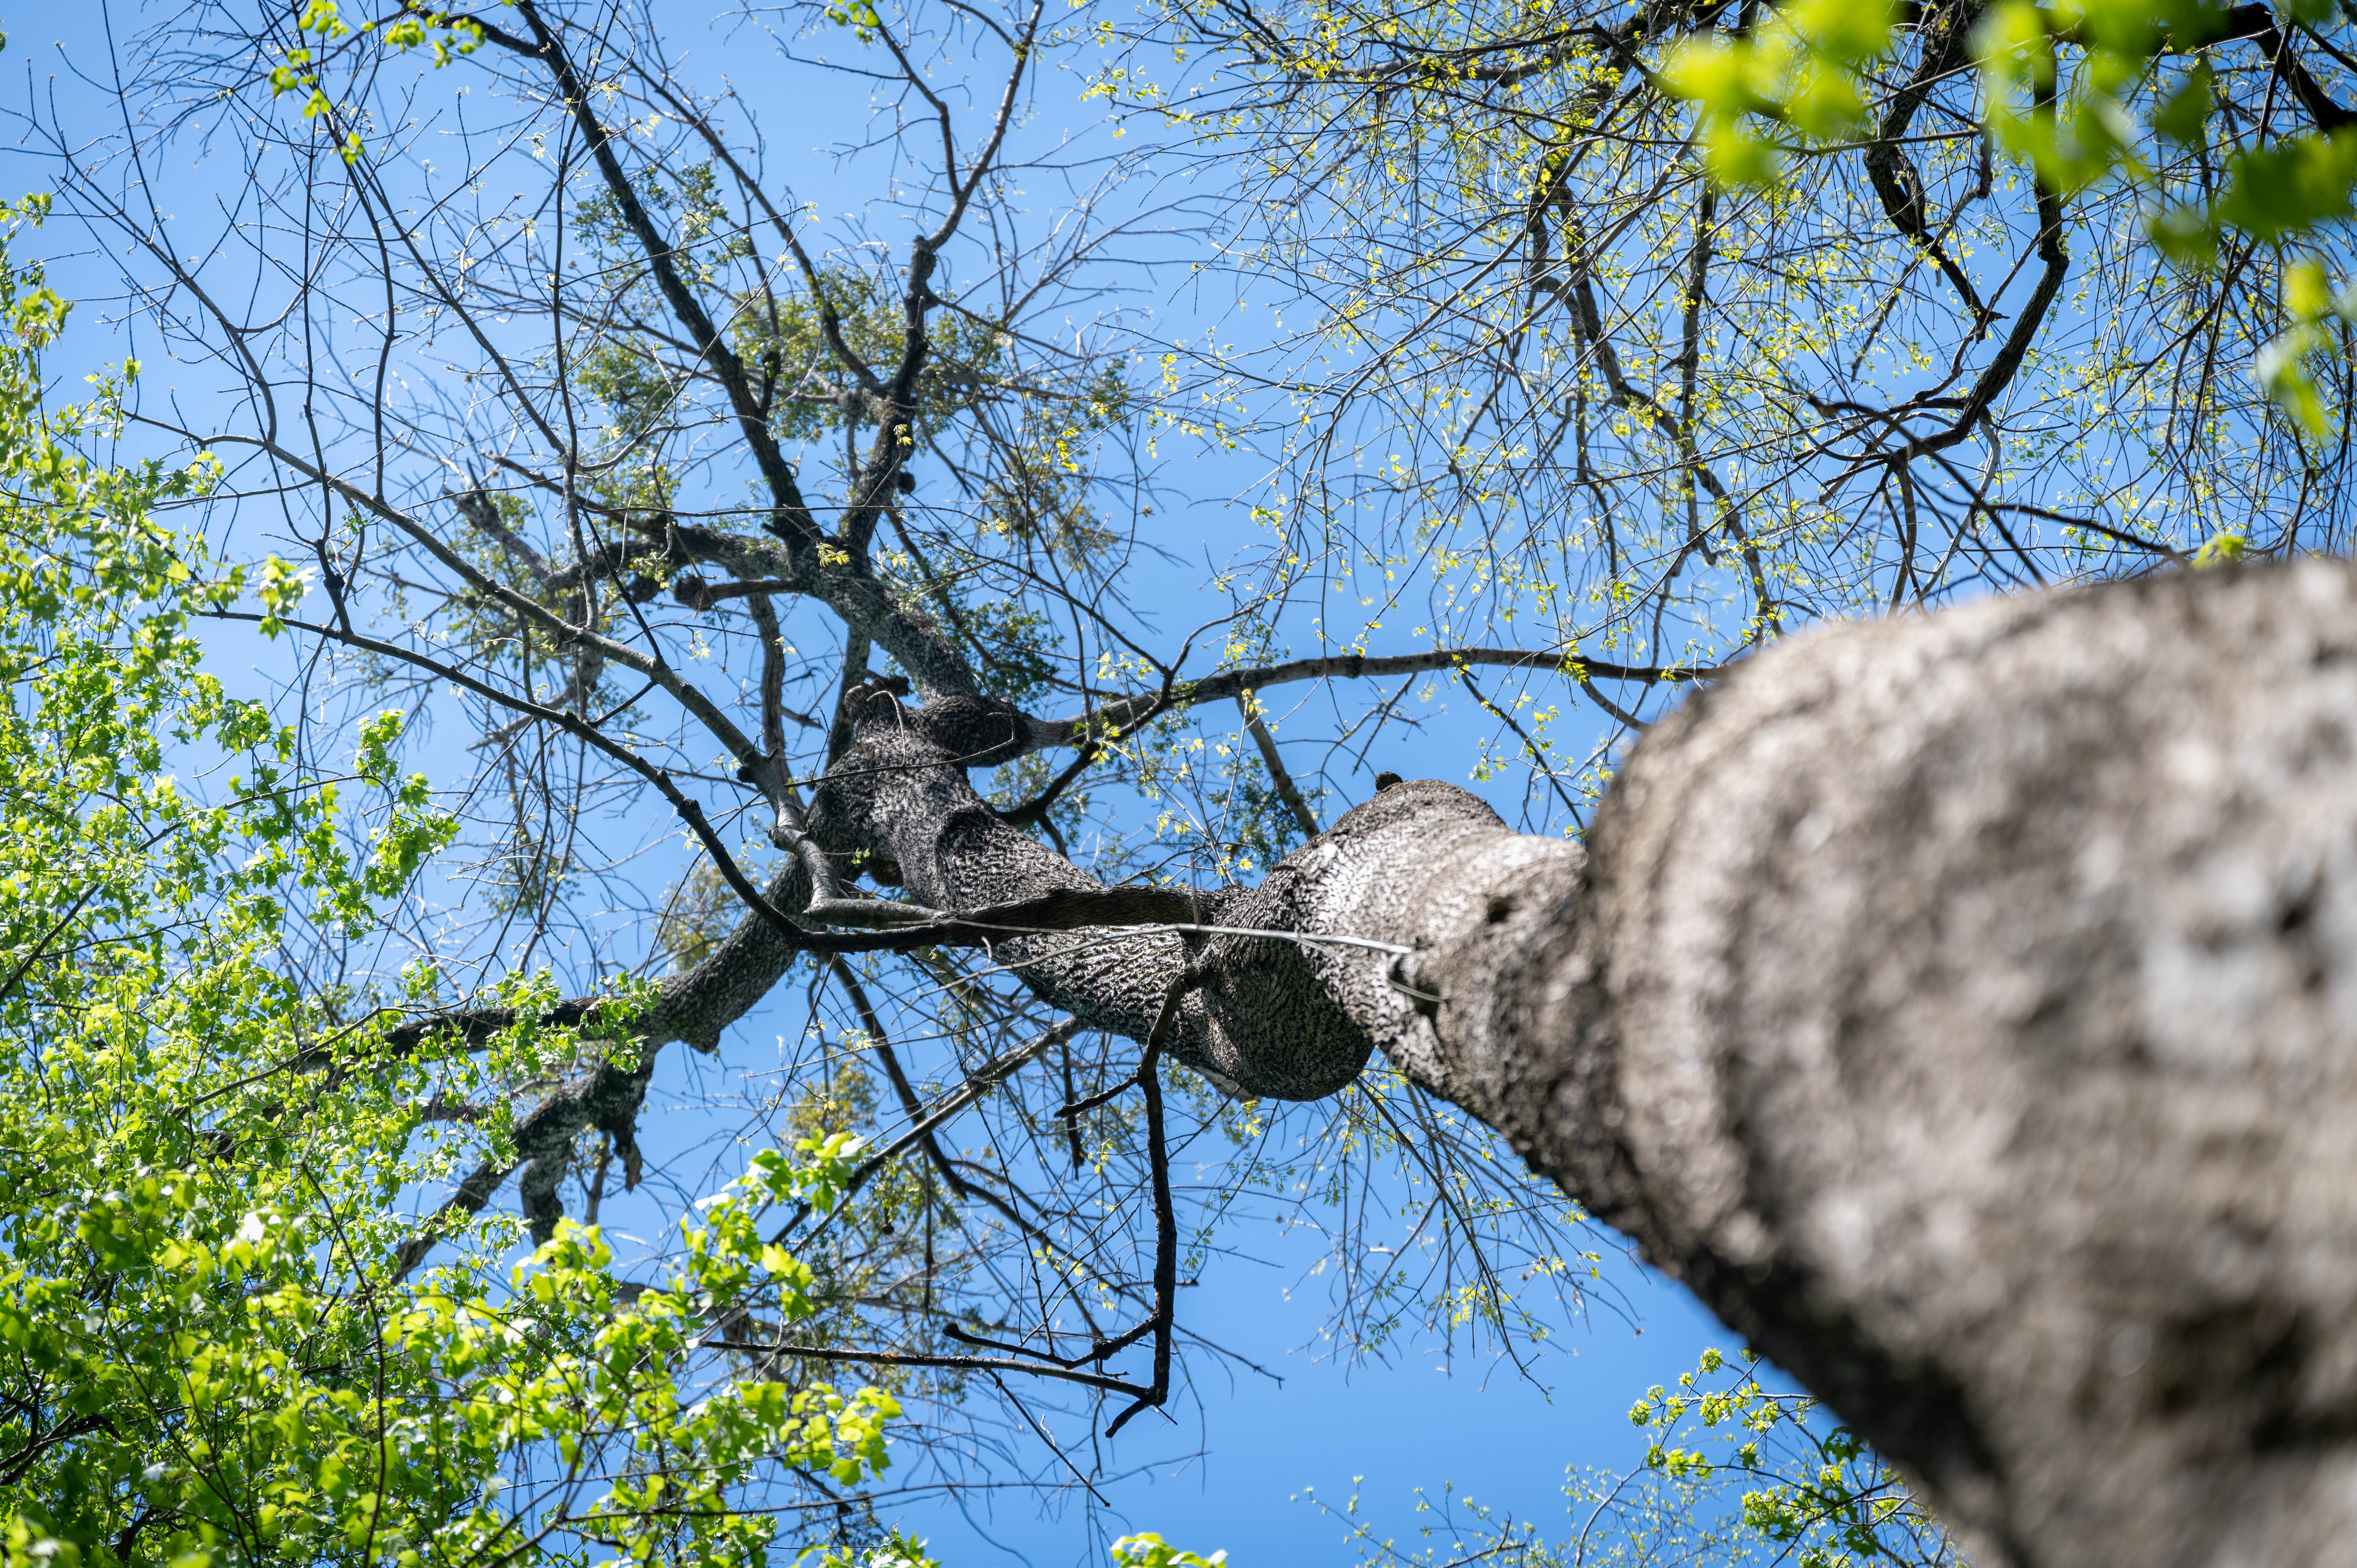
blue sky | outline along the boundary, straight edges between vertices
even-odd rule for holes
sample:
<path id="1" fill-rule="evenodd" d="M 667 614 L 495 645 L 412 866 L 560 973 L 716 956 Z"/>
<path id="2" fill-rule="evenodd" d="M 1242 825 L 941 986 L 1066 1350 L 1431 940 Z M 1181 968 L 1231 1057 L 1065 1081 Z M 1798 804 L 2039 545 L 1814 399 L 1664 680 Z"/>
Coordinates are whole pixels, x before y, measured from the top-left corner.
<path id="1" fill-rule="evenodd" d="M 1565 1536 L 1564 1471 L 1572 1465 L 1625 1471 L 1641 1461 L 1644 1443 L 1626 1412 L 1643 1389 L 1691 1369 L 1704 1347 L 1739 1344 L 1680 1286 L 1618 1258 L 1607 1265 L 1628 1316 L 1605 1307 L 1534 1358 L 1535 1382 L 1498 1363 L 1448 1361 L 1438 1351 L 1404 1355 L 1390 1365 L 1342 1366 L 1297 1352 L 1319 1326 L 1316 1303 L 1286 1301 L 1272 1271 L 1238 1264 L 1213 1270 L 1185 1304 L 1190 1326 L 1258 1360 L 1285 1381 L 1201 1370 L 1164 1435 L 1165 1447 L 1202 1451 L 1105 1488 L 1114 1530 L 1149 1530 L 1201 1552 L 1225 1548 L 1236 1568 L 1353 1563 L 1345 1523 L 1318 1509 L 1313 1498 L 1340 1509 L 1354 1494 L 1377 1533 L 1406 1541 L 1415 1534 L 1415 1491 L 1454 1484 L 1461 1494 L 1537 1522 L 1552 1540 Z M 1052 1519 L 1021 1500 L 964 1515 L 942 1504 L 901 1510 L 908 1528 L 930 1539 L 940 1562 L 963 1568 L 1018 1562 L 1050 1568 L 1091 1559 L 1091 1523 L 1075 1509 Z"/>

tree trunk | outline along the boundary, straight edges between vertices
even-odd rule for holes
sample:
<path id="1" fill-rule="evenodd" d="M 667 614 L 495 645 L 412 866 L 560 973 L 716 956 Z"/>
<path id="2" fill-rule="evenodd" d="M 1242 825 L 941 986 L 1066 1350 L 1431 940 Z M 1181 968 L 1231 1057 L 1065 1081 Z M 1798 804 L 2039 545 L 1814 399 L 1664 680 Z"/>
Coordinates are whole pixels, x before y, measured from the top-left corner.
<path id="1" fill-rule="evenodd" d="M 1168 1048 L 1243 1093 L 1308 1097 L 1337 1089 L 1376 1047 L 1414 1080 L 1485 1121 L 1918 1478 L 1990 1564 L 2341 1563 L 2357 1546 L 2357 574 L 2333 562 L 1986 601 L 1939 615 L 1819 630 L 1760 655 L 1655 726 L 1598 815 L 1589 847 L 1514 834 L 1472 795 L 1431 780 L 1386 789 L 1247 889 L 1205 894 L 1203 923 L 1388 946 L 1211 933 L 1072 931 L 1010 940 L 1000 957 L 1085 1020 L 1141 1038 L 1175 995 Z M 821 801 L 833 832 L 891 855 L 926 902 L 965 908 L 1089 880 L 988 813 L 952 761 L 973 748 L 881 698 Z"/>

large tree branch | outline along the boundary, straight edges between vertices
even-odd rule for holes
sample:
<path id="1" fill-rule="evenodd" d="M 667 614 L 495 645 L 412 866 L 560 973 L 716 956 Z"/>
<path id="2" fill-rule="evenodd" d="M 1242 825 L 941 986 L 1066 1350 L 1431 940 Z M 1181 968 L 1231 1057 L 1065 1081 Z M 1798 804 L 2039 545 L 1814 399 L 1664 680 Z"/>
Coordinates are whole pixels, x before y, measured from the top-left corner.
<path id="1" fill-rule="evenodd" d="M 1490 1122 L 1919 1477 L 1993 1560 L 2021 1565 L 2330 1562 L 2350 1538 L 2357 1242 L 2344 1130 L 2357 1112 L 2356 983 L 2339 961 L 2357 923 L 2357 808 L 2346 764 L 2357 743 L 2357 575 L 2315 562 L 2284 572 L 2165 576 L 2093 592 L 1993 600 L 1945 615 L 1819 632 L 1757 660 L 1667 719 L 1635 750 L 1598 817 L 1585 874 L 1534 849 L 1429 784 L 1388 791 L 1339 825 L 1334 865 L 1385 866 L 1310 914 L 1419 948 L 1388 974 L 1345 952 L 1327 953 L 1396 1062 Z"/>
<path id="2" fill-rule="evenodd" d="M 2285 78 L 2318 128 L 2328 133 L 2357 125 L 2357 113 L 2336 102 L 2291 50 L 2269 5 L 2246 2 L 2231 7 L 2225 14 L 2223 41 L 2247 40 L 2256 42 L 2273 65 Z"/>
<path id="3" fill-rule="evenodd" d="M 929 1368 L 1022 1374 L 1071 1382 L 1110 1392 L 1141 1397 L 1146 1391 L 1118 1378 L 1086 1372 L 1035 1359 L 994 1358 L 912 1352 L 874 1351 L 835 1347 L 820 1347 L 780 1341 L 772 1343 L 731 1339 L 706 1340 L 707 1347 L 756 1355 L 766 1359 L 800 1358 L 843 1364 Z"/>
<path id="4" fill-rule="evenodd" d="M 1756 656 L 1656 725 L 1625 766 L 1584 854 L 1577 843 L 1514 833 L 1475 797 L 1433 780 L 1386 788 L 1246 890 L 1219 894 L 1222 932 L 1003 945 L 1017 974 L 1082 1017 L 1170 1048 L 1244 1093 L 1308 1093 L 1372 1046 L 1417 1083 L 1486 1121 L 1926 1484 L 1946 1517 L 2016 1566 L 2332 1563 L 2357 1529 L 2357 1214 L 2347 1133 L 2357 1113 L 2357 570 L 2319 561 L 2266 573 L 2184 574 L 1811 633 Z M 900 860 L 922 896 L 970 908 L 993 894 L 1084 886 L 1077 871 L 991 821 L 920 716 L 871 712 L 822 807 Z"/>
<path id="5" fill-rule="evenodd" d="M 1921 176 L 1902 148 L 1914 115 L 1934 87 L 1964 71 L 1970 62 L 1966 44 L 1986 0 L 1951 0 L 1928 6 L 1916 26 L 1922 48 L 1917 70 L 1885 105 L 1878 134 L 1864 156 L 1869 179 L 1892 225 L 1936 264 L 1974 315 L 1975 328 L 1992 316 L 1958 263 L 1950 256 L 1930 222 L 1929 196 Z"/>
<path id="6" fill-rule="evenodd" d="M 1478 649 L 1440 649 L 1407 655 L 1344 654 L 1300 659 L 1275 664 L 1243 667 L 1174 683 L 1172 694 L 1179 703 L 1204 703 L 1238 698 L 1245 692 L 1307 680 L 1375 679 L 1475 665 L 1561 671 L 1577 678 L 1663 683 L 1682 683 L 1713 679 L 1725 672 L 1726 665 L 1635 666 L 1589 658 L 1573 651 Z M 1139 693 L 1107 701 L 1090 714 L 1030 723 L 1027 740 L 1030 748 L 1076 744 L 1093 732 L 1124 727 L 1164 700 L 1158 693 Z"/>

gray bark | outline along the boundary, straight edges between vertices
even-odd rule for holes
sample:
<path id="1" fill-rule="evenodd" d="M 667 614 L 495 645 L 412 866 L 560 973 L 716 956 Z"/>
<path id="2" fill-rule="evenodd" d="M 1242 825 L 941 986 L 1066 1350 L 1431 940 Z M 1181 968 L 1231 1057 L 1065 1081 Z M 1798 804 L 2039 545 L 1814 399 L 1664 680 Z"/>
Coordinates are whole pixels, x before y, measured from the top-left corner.
<path id="1" fill-rule="evenodd" d="M 1530 1155 L 1696 1288 L 1717 1311 L 1926 1480 L 1950 1516 L 2020 1564 L 2346 1563 L 2357 1523 L 2357 970 L 2348 962 L 2357 910 L 2357 578 L 2341 563 L 2188 575 L 1824 632 L 1755 663 L 1650 736 L 1600 815 L 1561 999 L 1528 993 L 1508 1052 L 1534 1062 L 1544 1110 L 1516 1132 Z"/>
<path id="2" fill-rule="evenodd" d="M 1245 1093 L 1329 1093 L 1376 1047 L 1414 1080 L 1483 1119 L 1920 1479 L 1990 1563 L 2212 1565 L 2346 1562 L 2357 1526 L 2357 575 L 2338 562 L 2189 575 L 1813 632 L 1754 658 L 1653 729 L 1599 812 L 1589 846 L 1514 834 L 1472 795 L 1434 780 L 1389 788 L 1273 870 L 1260 888 L 1206 894 L 1204 924 L 1375 940 L 1409 951 L 1164 930 L 1048 933 L 1003 944 L 1016 972 L 1088 1021 L 1140 1038 L 1175 984 L 1200 978 L 1171 1048 Z M 876 706 L 820 802 L 832 831 L 891 855 L 926 903 L 957 909 L 1092 882 L 987 812 L 952 759 L 973 750 L 963 714 Z"/>
<path id="3" fill-rule="evenodd" d="M 1311 1100 L 1338 1091 L 1355 1077 L 1370 1055 L 1372 1041 L 1329 999 L 1297 945 L 1280 940 L 1163 929 L 1092 927 L 1006 938 L 990 944 L 994 961 L 1010 965 L 1039 995 L 1089 1026 L 1143 1041 L 1169 999 L 1177 1014 L 1167 1048 L 1232 1093 Z M 881 853 L 897 864 L 903 885 L 919 902 L 934 909 L 969 911 L 1062 890 L 1096 890 L 1103 885 L 997 817 L 973 789 L 957 759 L 1012 756 L 1021 726 L 974 702 L 937 702 L 905 709 L 886 692 L 866 693 L 856 740 L 831 771 L 815 801 L 813 829 L 831 849 Z M 1220 887 L 1197 894 L 1191 926 L 1265 928 L 1275 875 L 1261 891 Z"/>

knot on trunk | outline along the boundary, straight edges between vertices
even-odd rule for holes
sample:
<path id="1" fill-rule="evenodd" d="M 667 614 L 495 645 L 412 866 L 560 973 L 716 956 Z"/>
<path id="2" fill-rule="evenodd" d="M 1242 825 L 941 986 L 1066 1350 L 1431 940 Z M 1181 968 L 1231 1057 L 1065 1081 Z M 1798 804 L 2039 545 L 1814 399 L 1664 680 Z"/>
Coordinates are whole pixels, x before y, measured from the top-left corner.
<path id="1" fill-rule="evenodd" d="M 909 693 L 906 680 L 878 681 L 854 689 L 845 698 L 860 737 L 894 731 L 912 736 L 937 746 L 950 765 L 965 768 L 997 766 L 1021 756 L 1032 747 L 1036 721 L 1011 703 L 996 697 L 960 694 L 935 695 L 920 706 L 909 706 L 899 700 Z"/>

